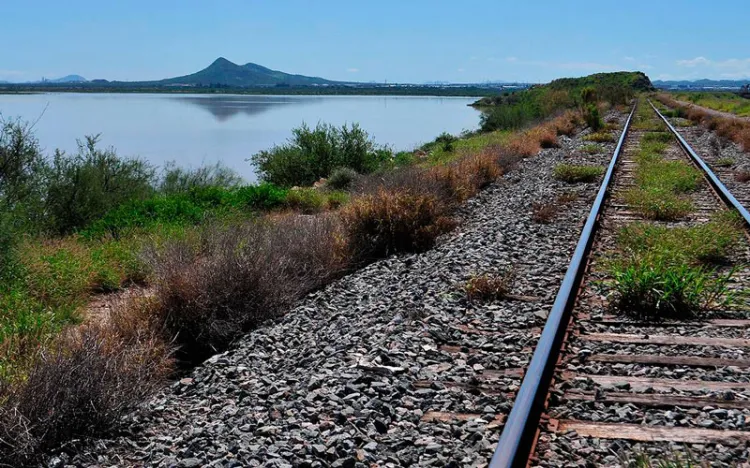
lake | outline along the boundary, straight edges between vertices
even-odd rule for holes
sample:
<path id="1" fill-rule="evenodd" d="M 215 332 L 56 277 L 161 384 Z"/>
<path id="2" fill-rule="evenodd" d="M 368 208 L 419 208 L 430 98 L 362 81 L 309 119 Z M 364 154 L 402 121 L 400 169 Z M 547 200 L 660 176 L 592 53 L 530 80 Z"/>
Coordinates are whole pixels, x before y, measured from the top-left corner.
<path id="1" fill-rule="evenodd" d="M 58 148 L 69 152 L 77 150 L 76 140 L 88 135 L 100 134 L 101 145 L 114 147 L 120 155 L 142 157 L 158 167 L 171 160 L 184 167 L 194 167 L 219 161 L 236 170 L 249 182 L 256 179 L 252 165 L 246 161 L 253 154 L 286 141 L 291 135 L 291 130 L 304 122 L 313 127 L 318 121 L 336 125 L 358 122 L 378 144 L 388 145 L 397 150 L 410 150 L 444 132 L 456 134 L 464 130 L 475 130 L 479 123 L 479 112 L 468 106 L 476 98 L 436 97 L 343 96 L 286 96 L 147 94 L 95 94 L 55 93 L 51 94 L 0 95 L 0 113 L 5 119 L 18 117 L 31 122 L 36 121 L 34 132 L 47 154 Z"/>

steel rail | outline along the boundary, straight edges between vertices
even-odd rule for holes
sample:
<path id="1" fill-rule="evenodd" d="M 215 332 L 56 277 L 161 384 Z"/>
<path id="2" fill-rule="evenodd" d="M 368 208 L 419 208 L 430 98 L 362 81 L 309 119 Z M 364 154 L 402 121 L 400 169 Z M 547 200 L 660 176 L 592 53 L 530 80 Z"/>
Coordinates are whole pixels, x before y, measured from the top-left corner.
<path id="1" fill-rule="evenodd" d="M 598 227 L 599 217 L 626 137 L 636 108 L 634 105 L 627 120 L 591 210 L 586 221 L 570 264 L 559 290 L 505 425 L 496 449 L 490 463 L 490 468 L 526 467 L 534 441 L 560 349 L 569 321 L 576 294 L 581 282 L 586 263 L 587 255 L 593 243 L 594 235 Z"/>
<path id="2" fill-rule="evenodd" d="M 696 152 L 692 148 L 675 128 L 671 124 L 665 116 L 655 107 L 653 103 L 649 100 L 648 102 L 656 113 L 664 122 L 678 140 L 681 146 L 693 161 L 697 165 L 703 170 L 709 182 L 722 200 L 727 204 L 737 210 L 744 219 L 746 224 L 750 227 L 750 213 L 732 194 Z"/>

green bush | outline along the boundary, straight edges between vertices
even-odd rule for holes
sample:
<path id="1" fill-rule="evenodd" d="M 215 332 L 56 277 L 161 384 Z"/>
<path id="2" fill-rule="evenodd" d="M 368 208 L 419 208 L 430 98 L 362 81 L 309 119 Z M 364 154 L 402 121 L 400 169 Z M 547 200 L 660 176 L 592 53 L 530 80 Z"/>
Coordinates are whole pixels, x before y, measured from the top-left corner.
<path id="1" fill-rule="evenodd" d="M 601 117 L 598 107 L 594 104 L 590 104 L 586 106 L 584 113 L 584 119 L 587 125 L 595 132 L 603 128 L 604 127 L 604 123 Z"/>
<path id="2" fill-rule="evenodd" d="M 66 234 L 84 226 L 101 217 L 108 211 L 128 201 L 148 198 L 153 194 L 154 170 L 148 163 L 137 159 L 121 159 L 112 149 L 104 150 L 97 148 L 97 137 L 87 137 L 85 142 L 79 142 L 79 153 L 71 158 L 60 152 L 56 152 L 50 171 L 46 200 L 46 206 L 51 230 L 60 234 Z"/>
<path id="3" fill-rule="evenodd" d="M 322 178 L 328 177 L 335 168 L 348 167 L 360 173 L 369 173 L 392 160 L 392 153 L 388 148 L 377 148 L 365 131 L 355 124 L 350 127 L 345 125 L 340 128 L 324 124 L 318 124 L 313 130 L 304 125 L 293 130 L 293 136 L 289 142 L 266 151 L 262 151 L 252 156 L 252 161 L 257 168 L 260 176 L 263 180 L 285 187 L 311 185 Z"/>
<path id="4" fill-rule="evenodd" d="M 337 168 L 331 173 L 326 182 L 326 186 L 336 190 L 349 190 L 355 180 L 358 176 L 358 173 L 354 170 L 350 168 Z"/>
<path id="5" fill-rule="evenodd" d="M 326 197 L 317 190 L 310 188 L 303 188 L 299 189 L 289 190 L 286 197 L 286 203 L 290 208 L 301 211 L 302 213 L 309 214 L 317 213 L 323 209 L 326 203 Z"/>
<path id="6" fill-rule="evenodd" d="M 125 231 L 137 228 L 144 228 L 156 224 L 190 225 L 199 223 L 214 214 L 222 214 L 233 211 L 248 212 L 273 209 L 286 203 L 287 191 L 272 184 L 264 183 L 257 185 L 233 188 L 195 186 L 187 192 L 168 195 L 158 195 L 145 200 L 135 200 L 127 202 L 108 212 L 101 218 L 90 224 L 82 233 L 86 237 L 100 237 L 104 235 L 110 235 L 117 238 Z"/>
<path id="7" fill-rule="evenodd" d="M 554 168 L 554 177 L 559 180 L 570 183 L 591 182 L 595 181 L 598 177 L 602 175 L 605 170 L 599 166 L 589 166 L 566 164 L 560 164 Z"/>
<path id="8" fill-rule="evenodd" d="M 213 165 L 200 167 L 196 169 L 186 169 L 178 167 L 174 162 L 169 162 L 164 168 L 159 185 L 159 191 L 166 194 L 183 193 L 198 188 L 213 187 L 230 188 L 239 186 L 242 182 L 242 178 L 233 170 L 225 166 L 220 161 Z"/>

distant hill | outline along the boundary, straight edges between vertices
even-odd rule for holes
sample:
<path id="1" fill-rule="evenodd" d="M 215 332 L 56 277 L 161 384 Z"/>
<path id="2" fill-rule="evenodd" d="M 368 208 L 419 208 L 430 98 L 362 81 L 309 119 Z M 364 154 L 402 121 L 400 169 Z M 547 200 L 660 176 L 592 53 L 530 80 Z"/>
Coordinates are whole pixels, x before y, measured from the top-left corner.
<path id="1" fill-rule="evenodd" d="M 68 75 L 63 77 L 55 79 L 47 80 L 48 82 L 55 83 L 78 83 L 87 82 L 87 79 L 79 75 Z"/>
<path id="2" fill-rule="evenodd" d="M 222 57 L 213 62 L 210 66 L 194 74 L 157 81 L 157 84 L 177 86 L 181 85 L 190 86 L 201 85 L 205 86 L 212 85 L 218 85 L 232 87 L 273 86 L 283 85 L 294 86 L 301 86 L 335 84 L 336 82 L 317 77 L 312 77 L 301 75 L 290 74 L 274 70 L 252 63 L 248 63 L 244 65 L 238 65 Z"/>
<path id="3" fill-rule="evenodd" d="M 745 85 L 750 84 L 750 79 L 740 80 L 722 80 L 701 79 L 697 80 L 668 80 L 664 81 L 658 80 L 654 81 L 654 85 L 659 88 L 664 88 L 668 89 L 673 88 L 692 88 L 696 89 L 717 88 L 725 88 L 738 89 Z"/>

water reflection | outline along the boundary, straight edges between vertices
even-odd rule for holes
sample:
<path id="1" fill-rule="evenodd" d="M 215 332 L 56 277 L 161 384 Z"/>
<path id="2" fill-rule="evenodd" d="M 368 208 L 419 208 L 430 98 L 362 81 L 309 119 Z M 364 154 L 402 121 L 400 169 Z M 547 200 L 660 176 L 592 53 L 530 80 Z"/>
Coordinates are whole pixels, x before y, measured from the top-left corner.
<path id="1" fill-rule="evenodd" d="M 248 116 L 255 116 L 281 106 L 297 106 L 315 104 L 323 98 L 315 96 L 248 96 L 226 95 L 213 95 L 211 96 L 182 96 L 174 98 L 180 102 L 193 105 L 208 111 L 218 122 L 224 122 L 240 114 Z"/>

